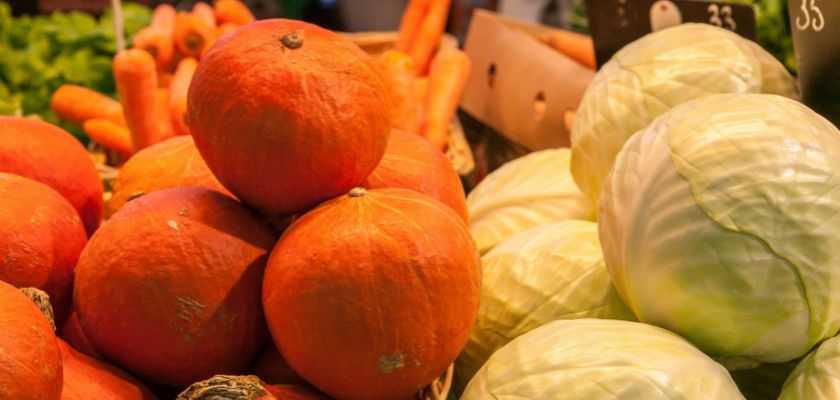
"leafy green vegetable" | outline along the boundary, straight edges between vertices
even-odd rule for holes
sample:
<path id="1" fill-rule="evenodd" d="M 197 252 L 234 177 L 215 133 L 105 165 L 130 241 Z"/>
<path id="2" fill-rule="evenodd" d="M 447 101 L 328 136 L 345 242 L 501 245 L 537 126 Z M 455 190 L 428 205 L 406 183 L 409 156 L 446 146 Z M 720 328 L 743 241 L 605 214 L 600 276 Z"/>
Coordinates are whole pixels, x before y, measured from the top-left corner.
<path id="1" fill-rule="evenodd" d="M 599 231 L 605 262 L 618 292 L 641 321 L 657 325 L 681 335 L 706 353 L 732 365 L 733 361 L 779 363 L 800 357 L 818 343 L 837 334 L 840 329 L 840 269 L 836 268 L 840 253 L 840 174 L 840 130 L 801 103 L 780 96 L 760 94 L 726 94 L 710 96 L 679 105 L 630 138 L 616 159 L 614 168 L 604 184 L 599 210 Z"/>
<path id="2" fill-rule="evenodd" d="M 0 115 L 22 115 L 36 117 L 61 126 L 83 140 L 85 136 L 78 127 L 60 122 L 50 111 L 50 97 L 57 88 L 64 84 L 75 84 L 87 87 L 115 98 L 115 87 L 112 74 L 111 61 L 116 51 L 112 10 L 107 10 L 99 20 L 90 15 L 78 12 L 61 13 L 57 12 L 50 15 L 12 17 L 9 4 L 0 1 Z M 123 3 L 126 35 L 130 40 L 137 31 L 151 21 L 151 10 L 144 6 L 131 3 Z"/>

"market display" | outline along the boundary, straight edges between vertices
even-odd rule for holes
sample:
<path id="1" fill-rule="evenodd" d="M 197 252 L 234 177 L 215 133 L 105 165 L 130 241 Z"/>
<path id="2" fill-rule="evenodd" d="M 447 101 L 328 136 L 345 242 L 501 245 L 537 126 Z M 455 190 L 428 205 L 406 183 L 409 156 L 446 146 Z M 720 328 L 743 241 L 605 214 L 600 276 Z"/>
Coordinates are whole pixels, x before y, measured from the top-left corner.
<path id="1" fill-rule="evenodd" d="M 784 6 L 775 0 L 755 1 L 760 45 L 714 25 L 686 23 L 656 31 L 624 47 L 596 72 L 593 37 L 480 14 L 485 28 L 522 40 L 586 74 L 563 76 L 578 97 L 558 99 L 556 82 L 541 94 L 517 96 L 511 80 L 493 80 L 505 65 L 462 51 L 447 30 L 451 0 L 410 0 L 393 33 L 340 33 L 303 21 L 258 18 L 239 0 L 146 7 L 125 3 L 122 14 L 107 10 L 98 18 L 76 12 L 13 18 L 7 5 L 0 3 L 0 56 L 0 114 L 0 155 L 0 399 L 252 400 L 651 399 L 839 399 L 840 261 L 840 129 L 800 102 L 798 80 L 790 72 L 789 34 L 779 26 Z M 515 145 L 522 132 L 487 125 L 492 116 L 458 108 L 478 81 L 487 105 L 528 99 L 528 114 L 517 120 L 556 127 L 555 137 L 530 138 L 539 143 L 570 143 L 571 148 Z M 506 147 L 508 154 L 470 153 L 477 135 Z M 584 1 L 572 1 L 570 27 L 585 32 Z M 485 157 L 511 160 L 493 171 Z M 470 154 L 470 168 L 459 165 L 458 152 Z"/>

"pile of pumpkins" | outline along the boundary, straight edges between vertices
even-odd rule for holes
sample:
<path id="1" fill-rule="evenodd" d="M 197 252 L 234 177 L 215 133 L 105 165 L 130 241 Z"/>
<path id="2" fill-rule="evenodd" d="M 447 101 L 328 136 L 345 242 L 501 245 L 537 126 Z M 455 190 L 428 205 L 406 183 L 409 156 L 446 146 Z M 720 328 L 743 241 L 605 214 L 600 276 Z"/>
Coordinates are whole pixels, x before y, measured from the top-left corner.
<path id="1" fill-rule="evenodd" d="M 299 21 L 265 20 L 245 26 L 215 43 L 199 64 L 189 91 L 187 117 L 192 136 L 177 136 L 136 153 L 122 168 L 109 203 L 103 206 L 101 181 L 86 150 L 67 132 L 38 120 L 0 117 L 0 282 L 0 398 L 65 399 L 148 399 L 185 390 L 180 398 L 198 399 L 227 390 L 260 398 L 408 399 L 445 372 L 466 343 L 478 309 L 481 283 L 480 256 L 468 228 L 464 192 L 457 174 L 441 151 L 417 135 L 392 130 L 386 88 L 371 58 L 349 41 L 330 31 Z M 58 332 L 16 287 L 37 287 L 49 295 Z"/>

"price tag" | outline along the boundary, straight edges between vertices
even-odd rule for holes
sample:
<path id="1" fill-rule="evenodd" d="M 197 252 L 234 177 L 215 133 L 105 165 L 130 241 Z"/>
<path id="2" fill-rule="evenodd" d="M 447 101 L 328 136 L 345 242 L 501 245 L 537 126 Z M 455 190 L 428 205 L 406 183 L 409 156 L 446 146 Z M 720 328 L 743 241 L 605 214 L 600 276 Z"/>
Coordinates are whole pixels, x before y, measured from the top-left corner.
<path id="1" fill-rule="evenodd" d="M 730 3 L 723 1 L 674 0 L 587 0 L 587 10 L 590 30 L 595 46 L 597 62 L 599 66 L 607 62 L 613 54 L 629 43 L 649 33 L 687 22 L 707 23 L 731 30 L 751 40 L 755 40 L 756 25 L 754 8 L 750 5 Z"/>
<path id="2" fill-rule="evenodd" d="M 804 103 L 833 122 L 836 126 L 840 127 L 840 0 L 788 0 L 788 4 L 802 94 Z"/>

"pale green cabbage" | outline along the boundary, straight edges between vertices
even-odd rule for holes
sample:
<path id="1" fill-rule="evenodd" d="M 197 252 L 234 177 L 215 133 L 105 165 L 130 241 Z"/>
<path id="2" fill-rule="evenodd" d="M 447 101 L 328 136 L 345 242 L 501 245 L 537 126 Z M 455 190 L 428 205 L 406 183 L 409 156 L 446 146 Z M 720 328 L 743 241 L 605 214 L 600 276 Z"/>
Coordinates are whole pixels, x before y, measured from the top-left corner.
<path id="1" fill-rule="evenodd" d="M 470 217 L 470 231 L 477 244 L 479 251 L 483 254 L 503 240 L 536 226 L 567 219 L 590 219 L 595 217 L 593 208 L 574 183 L 570 171 L 570 149 L 549 149 L 535 152 L 509 162 L 490 174 L 473 189 L 467 197 L 467 204 Z"/>
<path id="2" fill-rule="evenodd" d="M 840 338 L 834 337 L 824 342 L 800 362 L 785 382 L 778 400 L 800 400 L 809 399 L 832 400 L 840 400 Z"/>
<path id="3" fill-rule="evenodd" d="M 783 362 L 803 355 L 815 344 L 836 334 L 840 328 L 840 141 L 840 130 L 800 103 L 775 95 L 744 94 L 709 96 L 678 106 L 632 137 L 618 156 L 613 170 L 606 179 L 599 209 L 599 232 L 607 267 L 621 296 L 640 321 L 658 325 L 683 336 L 712 356 L 767 362 Z"/>
<path id="4" fill-rule="evenodd" d="M 573 128 L 571 169 L 576 183 L 595 205 L 601 192 L 602 182 L 611 168 L 616 155 L 630 136 L 676 105 L 705 96 L 722 93 L 768 93 L 794 97 L 798 96 L 794 80 L 779 62 L 756 44 L 729 31 L 706 24 L 684 24 L 650 34 L 626 46 L 601 68 L 582 99 Z"/>
<path id="5" fill-rule="evenodd" d="M 526 399 L 581 400 L 708 400 L 743 399 L 727 370 L 677 335 L 656 327 L 636 322 L 596 319 L 556 320 L 521 336 L 494 353 L 469 384 L 460 400 L 522 400 Z"/>
<path id="6" fill-rule="evenodd" d="M 583 318 L 634 319 L 633 315 L 624 304 L 615 290 L 605 267 L 596 224 L 588 221 L 570 220 L 534 228 L 504 241 L 482 257 L 483 279 L 481 303 L 476 322 L 466 347 L 456 362 L 456 387 L 463 388 L 467 382 L 495 351 L 517 337 L 553 320 Z"/>

